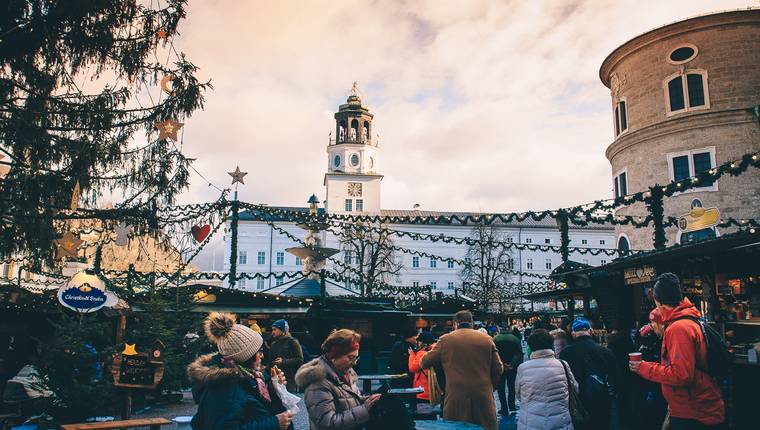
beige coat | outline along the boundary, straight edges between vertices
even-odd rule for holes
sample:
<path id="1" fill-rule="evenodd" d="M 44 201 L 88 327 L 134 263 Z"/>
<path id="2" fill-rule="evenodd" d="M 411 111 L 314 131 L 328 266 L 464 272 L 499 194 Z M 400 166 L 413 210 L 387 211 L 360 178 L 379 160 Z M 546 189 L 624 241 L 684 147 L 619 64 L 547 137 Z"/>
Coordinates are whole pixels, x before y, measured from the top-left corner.
<path id="1" fill-rule="evenodd" d="M 498 382 L 503 370 L 503 366 L 494 343 L 490 336 L 471 329 L 460 329 L 441 337 L 433 349 L 422 358 L 420 367 L 427 369 L 441 363 L 444 371 L 446 382 L 443 415 L 444 419 L 467 422 L 482 426 L 486 430 L 497 430 L 496 407 L 492 391 Z"/>

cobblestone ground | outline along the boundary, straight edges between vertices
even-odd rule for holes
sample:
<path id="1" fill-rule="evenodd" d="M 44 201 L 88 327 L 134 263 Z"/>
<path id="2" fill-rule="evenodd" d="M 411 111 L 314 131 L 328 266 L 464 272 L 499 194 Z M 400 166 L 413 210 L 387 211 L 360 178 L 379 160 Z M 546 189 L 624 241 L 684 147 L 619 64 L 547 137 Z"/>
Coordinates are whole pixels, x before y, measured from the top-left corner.
<path id="1" fill-rule="evenodd" d="M 171 419 L 177 416 L 192 416 L 196 412 L 196 407 L 189 392 L 185 392 L 183 400 L 179 403 L 170 405 L 155 406 L 148 409 L 137 411 L 133 414 L 133 418 L 138 418 L 161 417 Z M 309 430 L 308 414 L 302 401 L 299 405 L 300 412 L 294 418 L 294 426 L 295 430 Z M 499 417 L 499 430 L 516 430 L 516 415 L 508 417 Z M 173 427 L 163 427 L 164 430 L 171 430 Z M 498 410 L 499 407 L 498 397 L 496 400 Z"/>

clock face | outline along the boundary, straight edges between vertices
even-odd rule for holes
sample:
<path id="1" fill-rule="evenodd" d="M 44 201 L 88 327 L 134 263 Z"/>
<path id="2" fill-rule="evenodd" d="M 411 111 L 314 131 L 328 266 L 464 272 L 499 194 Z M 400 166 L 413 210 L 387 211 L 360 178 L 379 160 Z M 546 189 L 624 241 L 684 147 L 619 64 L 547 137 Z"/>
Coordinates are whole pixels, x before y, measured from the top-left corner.
<path id="1" fill-rule="evenodd" d="M 348 183 L 347 187 L 347 191 L 349 196 L 357 197 L 361 197 L 362 195 L 362 184 L 360 183 Z"/>
<path id="2" fill-rule="evenodd" d="M 340 155 L 336 155 L 334 158 L 334 165 L 335 167 L 339 167 L 341 162 L 341 158 Z"/>
<path id="3" fill-rule="evenodd" d="M 374 159 L 375 158 L 371 157 L 369 159 L 369 167 L 370 169 L 374 168 Z"/>
<path id="4" fill-rule="evenodd" d="M 353 154 L 351 157 L 351 165 L 355 167 L 359 165 L 359 157 L 357 154 Z"/>

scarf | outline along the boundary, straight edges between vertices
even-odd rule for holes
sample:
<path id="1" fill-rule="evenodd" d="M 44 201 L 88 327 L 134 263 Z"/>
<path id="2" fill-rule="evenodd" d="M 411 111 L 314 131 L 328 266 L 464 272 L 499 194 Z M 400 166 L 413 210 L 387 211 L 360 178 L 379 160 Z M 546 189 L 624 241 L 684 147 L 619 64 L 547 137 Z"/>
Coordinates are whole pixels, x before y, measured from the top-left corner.
<path id="1" fill-rule="evenodd" d="M 256 383 L 259 393 L 267 403 L 271 403 L 271 396 L 266 383 L 263 373 L 257 370 L 249 369 L 237 363 L 233 360 L 227 357 L 221 357 L 221 362 L 224 367 L 231 368 L 237 368 L 242 374 L 251 379 Z"/>

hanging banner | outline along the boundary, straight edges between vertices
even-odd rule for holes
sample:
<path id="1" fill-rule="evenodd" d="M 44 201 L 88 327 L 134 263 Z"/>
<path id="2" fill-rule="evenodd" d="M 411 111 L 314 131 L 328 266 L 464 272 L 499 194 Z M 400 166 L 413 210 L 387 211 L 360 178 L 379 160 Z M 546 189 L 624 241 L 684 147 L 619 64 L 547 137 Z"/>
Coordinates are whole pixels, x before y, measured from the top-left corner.
<path id="1" fill-rule="evenodd" d="M 720 221 L 720 211 L 716 208 L 704 208 L 700 199 L 693 199 L 690 212 L 679 217 L 678 222 L 678 227 L 681 234 L 680 243 L 682 244 L 717 237 L 716 227 Z"/>
<path id="2" fill-rule="evenodd" d="M 84 313 L 94 312 L 100 309 L 106 305 L 108 299 L 105 288 L 105 283 L 95 274 L 88 271 L 83 271 L 76 274 L 65 284 L 58 291 L 58 301 L 64 306 L 77 312 Z"/>

